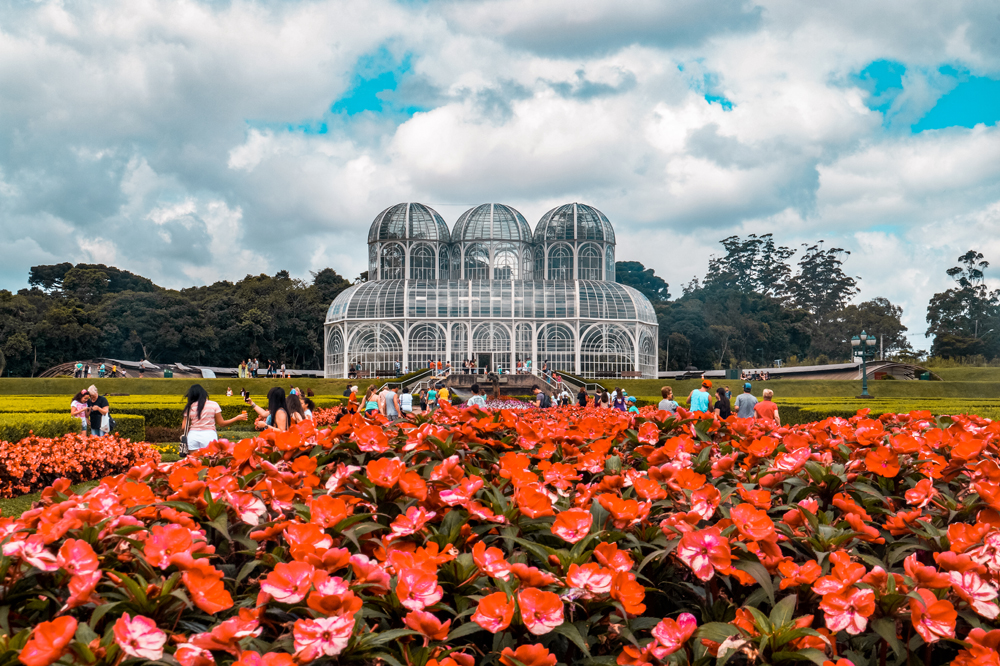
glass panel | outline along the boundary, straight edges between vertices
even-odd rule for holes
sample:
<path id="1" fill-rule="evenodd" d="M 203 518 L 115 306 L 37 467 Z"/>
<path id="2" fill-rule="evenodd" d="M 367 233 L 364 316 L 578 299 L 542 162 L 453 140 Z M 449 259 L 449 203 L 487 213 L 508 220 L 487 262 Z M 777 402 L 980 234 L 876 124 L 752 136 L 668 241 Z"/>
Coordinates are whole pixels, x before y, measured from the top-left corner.
<path id="1" fill-rule="evenodd" d="M 549 249 L 548 270 L 548 280 L 569 280 L 573 279 L 573 256 L 571 248 L 566 245 L 557 245 Z"/>
<path id="2" fill-rule="evenodd" d="M 479 244 L 471 244 L 465 250 L 465 271 L 464 278 L 470 280 L 487 280 L 489 277 L 489 253 L 486 246 Z"/>
<path id="3" fill-rule="evenodd" d="M 644 328 L 640 335 L 639 342 L 639 362 L 640 366 L 639 370 L 645 378 L 655 378 L 657 375 L 657 357 L 658 351 L 654 335 L 651 331 Z"/>
<path id="4" fill-rule="evenodd" d="M 594 245 L 589 244 L 583 246 L 579 252 L 579 259 L 580 263 L 579 272 L 579 279 L 590 280 L 602 280 L 602 253 L 600 248 Z"/>
<path id="5" fill-rule="evenodd" d="M 368 279 L 371 281 L 378 279 L 378 263 L 377 244 L 374 243 L 369 245 L 369 274 Z"/>
<path id="6" fill-rule="evenodd" d="M 548 221 L 544 226 L 544 236 L 545 240 L 570 240 L 574 239 L 573 219 L 573 204 L 568 204 L 559 207 L 551 211 L 543 218 L 543 222 Z"/>
<path id="7" fill-rule="evenodd" d="M 493 278 L 499 280 L 515 280 L 519 278 L 518 254 L 515 246 L 511 244 L 499 244 L 494 250 L 494 263 Z"/>
<path id="8" fill-rule="evenodd" d="M 595 324 L 588 329 L 582 338 L 581 353 L 582 375 L 586 377 L 607 378 L 620 377 L 622 372 L 634 372 L 634 366 L 632 339 L 623 327 L 612 324 Z"/>
<path id="9" fill-rule="evenodd" d="M 575 336 L 573 330 L 564 324 L 555 324 L 551 323 L 545 325 L 538 334 L 538 364 L 539 370 L 543 370 L 547 366 L 548 371 L 559 370 L 565 372 L 575 372 Z"/>
<path id="10" fill-rule="evenodd" d="M 449 279 L 450 275 L 450 257 L 449 248 L 446 246 L 439 246 L 439 272 L 438 279 L 445 280 Z"/>
<path id="11" fill-rule="evenodd" d="M 418 280 L 431 280 L 435 279 L 435 263 L 434 250 L 428 245 L 422 243 L 411 248 L 410 259 L 410 278 Z"/>
<path id="12" fill-rule="evenodd" d="M 429 367 L 431 361 L 446 361 L 446 338 L 444 329 L 439 325 L 431 323 L 422 323 L 414 326 L 410 329 L 408 340 L 408 363 L 407 367 L 410 372 Z"/>
<path id="13" fill-rule="evenodd" d="M 326 339 L 325 362 L 325 377 L 341 377 L 343 374 L 344 350 L 344 344 L 343 335 L 339 327 L 328 327 Z"/>
<path id="14" fill-rule="evenodd" d="M 380 273 L 380 279 L 386 280 L 397 279 L 403 279 L 404 275 L 404 253 L 401 245 L 394 243 L 383 246 L 382 251 Z"/>
<path id="15" fill-rule="evenodd" d="M 616 280 L 615 266 L 614 249 L 611 245 L 606 248 L 606 264 L 607 275 L 605 279 L 612 282 Z"/>
<path id="16" fill-rule="evenodd" d="M 451 329 L 451 359 L 454 372 L 459 372 L 463 365 L 463 361 L 470 359 L 469 350 L 469 337 L 467 324 L 461 323 L 453 323 Z"/>
<path id="17" fill-rule="evenodd" d="M 407 204 L 398 204 L 385 211 L 379 229 L 378 237 L 380 240 L 393 239 L 403 239 L 406 234 L 406 216 Z"/>
<path id="18" fill-rule="evenodd" d="M 348 361 L 354 371 L 360 370 L 368 372 L 370 377 L 374 377 L 378 373 L 394 373 L 396 369 L 395 364 L 399 363 L 402 368 L 402 349 L 401 338 L 397 330 L 391 325 L 379 322 L 361 326 L 353 330 L 350 337 L 348 352 Z"/>

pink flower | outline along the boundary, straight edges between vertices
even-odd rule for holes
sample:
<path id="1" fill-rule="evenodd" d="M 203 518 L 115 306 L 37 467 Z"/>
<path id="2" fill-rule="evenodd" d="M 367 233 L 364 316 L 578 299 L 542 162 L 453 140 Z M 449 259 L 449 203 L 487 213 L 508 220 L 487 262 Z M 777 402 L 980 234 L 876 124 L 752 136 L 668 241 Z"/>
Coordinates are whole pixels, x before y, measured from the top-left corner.
<path id="1" fill-rule="evenodd" d="M 503 551 L 498 548 L 492 547 L 487 548 L 484 542 L 478 541 L 473 548 L 472 554 L 474 562 L 479 570 L 489 576 L 502 578 L 506 579 L 509 575 L 510 571 L 510 564 L 505 560 Z"/>
<path id="2" fill-rule="evenodd" d="M 55 555 L 47 549 L 42 536 L 36 534 L 29 536 L 25 541 L 13 541 L 4 545 L 2 551 L 5 556 L 12 556 L 19 557 L 28 564 L 43 571 L 50 572 L 58 570 L 59 566 Z"/>
<path id="3" fill-rule="evenodd" d="M 115 641 L 127 655 L 137 658 L 154 661 L 163 658 L 163 647 L 167 639 L 166 633 L 159 629 L 154 621 L 149 618 L 142 616 L 131 617 L 126 613 L 116 621 L 113 630 Z"/>
<path id="4" fill-rule="evenodd" d="M 835 632 L 845 630 L 852 635 L 856 635 L 864 631 L 867 626 L 868 619 L 875 611 L 875 600 L 873 591 L 868 589 L 851 588 L 842 592 L 827 594 L 823 597 L 820 607 L 824 610 L 826 626 L 831 631 Z"/>
<path id="5" fill-rule="evenodd" d="M 564 612 L 563 603 L 557 594 L 532 587 L 523 590 L 518 593 L 517 597 L 522 617 L 528 631 L 535 635 L 542 635 L 548 633 L 564 622 Z"/>
<path id="6" fill-rule="evenodd" d="M 290 604 L 298 603 L 304 599 L 310 588 L 315 570 L 313 566 L 307 563 L 295 561 L 288 563 L 279 563 L 261 584 L 261 591 L 267 593 L 277 602 Z"/>
<path id="7" fill-rule="evenodd" d="M 513 600 L 508 598 L 504 592 L 496 592 L 482 598 L 479 602 L 477 609 L 470 619 L 481 627 L 494 634 L 507 628 L 511 623 L 516 606 Z"/>
<path id="8" fill-rule="evenodd" d="M 436 574 L 416 568 L 403 569 L 399 574 L 395 592 L 402 605 L 408 609 L 420 611 L 440 601 L 443 595 L 443 589 L 439 586 Z"/>
<path id="9" fill-rule="evenodd" d="M 681 648 L 684 644 L 694 633 L 697 628 L 697 622 L 695 617 L 688 613 L 681 613 L 676 621 L 668 618 L 663 620 L 653 629 L 652 634 L 656 640 L 656 644 L 652 649 L 653 654 L 660 660 Z"/>
<path id="10" fill-rule="evenodd" d="M 568 585 L 573 588 L 584 590 L 590 595 L 608 593 L 611 589 L 614 572 L 610 569 L 602 567 L 596 563 L 588 563 L 581 566 L 574 563 L 570 565 L 566 579 Z"/>
<path id="11" fill-rule="evenodd" d="M 572 508 L 558 514 L 551 528 L 552 533 L 570 543 L 577 543 L 586 537 L 593 522 L 593 515 L 588 511 L 578 508 Z"/>
<path id="12" fill-rule="evenodd" d="M 478 476 L 472 476 L 465 479 L 452 489 L 448 490 L 444 490 L 439 493 L 441 501 L 449 506 L 455 506 L 464 504 L 472 499 L 473 496 L 484 486 L 484 482 L 482 478 Z"/>
<path id="13" fill-rule="evenodd" d="M 998 596 L 998 591 L 996 587 L 985 581 L 973 570 L 962 572 L 950 570 L 947 574 L 951 580 L 954 591 L 974 609 L 978 614 L 989 619 L 995 619 L 1000 613 L 1000 607 L 994 601 Z"/>
<path id="14" fill-rule="evenodd" d="M 56 560 L 59 567 L 76 576 L 91 577 L 99 568 L 98 557 L 88 542 L 76 539 L 67 539 L 60 549 Z"/>
<path id="15" fill-rule="evenodd" d="M 293 631 L 295 655 L 302 662 L 312 661 L 322 656 L 335 656 L 341 653 L 349 642 L 355 622 L 353 617 L 335 615 L 330 617 L 311 620 L 296 620 Z"/>
<path id="16" fill-rule="evenodd" d="M 392 538 L 397 538 L 411 535 L 422 530 L 425 524 L 436 516 L 435 512 L 429 512 L 422 507 L 414 507 L 410 506 L 404 515 L 397 516 L 390 526 L 392 530 Z"/>
<path id="17" fill-rule="evenodd" d="M 722 536 L 719 528 L 710 528 L 704 530 L 689 532 L 683 536 L 678 544 L 676 552 L 679 559 L 690 568 L 700 580 L 706 581 L 712 578 L 716 570 L 725 570 L 731 566 L 732 558 L 728 540 Z"/>

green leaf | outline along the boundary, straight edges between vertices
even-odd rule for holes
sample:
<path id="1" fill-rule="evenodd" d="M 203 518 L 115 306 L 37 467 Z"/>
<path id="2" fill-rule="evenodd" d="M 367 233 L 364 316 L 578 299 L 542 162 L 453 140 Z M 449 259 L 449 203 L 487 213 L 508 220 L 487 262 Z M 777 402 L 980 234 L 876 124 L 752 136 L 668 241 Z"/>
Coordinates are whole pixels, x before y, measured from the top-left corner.
<path id="1" fill-rule="evenodd" d="M 238 583 L 248 576 L 256 567 L 264 563 L 262 560 L 253 560 L 246 563 L 240 570 L 236 578 L 236 582 Z"/>
<path id="2" fill-rule="evenodd" d="M 723 643 L 726 639 L 736 635 L 742 635 L 741 630 L 734 625 L 728 623 L 716 622 L 709 622 L 699 627 L 694 635 L 698 638 L 703 638 L 718 643 Z"/>
<path id="3" fill-rule="evenodd" d="M 797 601 L 797 595 L 791 595 L 783 599 L 775 605 L 770 614 L 769 620 L 775 629 L 781 628 L 789 622 L 793 616 Z"/>
<path id="4" fill-rule="evenodd" d="M 757 562 L 746 560 L 738 560 L 733 563 L 736 568 L 747 573 L 755 579 L 760 585 L 767 595 L 773 606 L 775 598 L 772 578 L 763 565 Z"/>
<path id="5" fill-rule="evenodd" d="M 452 630 L 449 634 L 447 640 L 450 642 L 462 637 L 484 630 L 481 626 L 471 621 L 469 621 Z"/>
<path id="6" fill-rule="evenodd" d="M 106 613 L 107 613 L 121 602 L 115 602 L 107 603 L 97 607 L 94 611 L 88 623 L 94 627 L 98 626 L 100 621 Z"/>
<path id="7" fill-rule="evenodd" d="M 762 634 L 769 635 L 773 633 L 774 629 L 769 619 L 758 609 L 752 606 L 745 606 L 744 609 L 753 615 L 757 628 Z"/>
<path id="8" fill-rule="evenodd" d="M 372 647 L 396 640 L 405 636 L 418 635 L 418 632 L 407 629 L 394 629 L 388 631 L 365 635 L 362 639 L 365 647 Z"/>
<path id="9" fill-rule="evenodd" d="M 885 640 L 892 649 L 897 658 L 902 658 L 905 653 L 904 647 L 897 637 L 896 630 L 896 623 L 892 619 L 886 618 L 878 618 L 871 624 L 876 633 Z"/>
<path id="10" fill-rule="evenodd" d="M 554 628 L 554 632 L 564 636 L 574 643 L 588 658 L 590 655 L 590 651 L 579 630 L 576 626 L 565 621 L 564 623 Z"/>
<path id="11" fill-rule="evenodd" d="M 822 651 L 811 648 L 799 650 L 795 652 L 786 651 L 778 652 L 772 654 L 772 660 L 776 663 L 784 661 L 809 661 L 821 666 L 828 660 L 826 656 Z"/>

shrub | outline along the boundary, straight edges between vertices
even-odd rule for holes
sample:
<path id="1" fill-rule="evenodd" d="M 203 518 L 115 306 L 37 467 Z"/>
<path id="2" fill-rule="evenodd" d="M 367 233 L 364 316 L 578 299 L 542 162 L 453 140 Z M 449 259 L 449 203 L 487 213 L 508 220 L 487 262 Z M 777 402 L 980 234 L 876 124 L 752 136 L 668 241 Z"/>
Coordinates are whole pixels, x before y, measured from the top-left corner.
<path id="1" fill-rule="evenodd" d="M 179 427 L 169 427 L 147 426 L 145 427 L 146 434 L 145 441 L 157 443 L 162 442 L 179 442 L 184 430 Z"/>
<path id="2" fill-rule="evenodd" d="M 13 497 L 45 488 L 60 478 L 69 479 L 73 484 L 123 472 L 135 465 L 160 462 L 159 454 L 147 444 L 128 440 L 116 435 L 101 437 L 91 437 L 78 434 L 69 434 L 55 438 L 48 438 L 33 435 L 15 442 L 0 441 L 0 497 Z"/>
<path id="3" fill-rule="evenodd" d="M 117 413 L 112 415 L 116 422 L 116 434 L 123 438 L 129 439 L 135 442 L 142 442 L 146 440 L 145 427 L 145 418 L 141 416 Z"/>
<path id="4" fill-rule="evenodd" d="M 34 413 L 0 413 L 0 441 L 17 441 L 27 437 L 32 433 L 40 437 L 59 437 L 66 434 L 82 432 L 81 420 L 64 414 Z"/>
<path id="5" fill-rule="evenodd" d="M 444 407 L 427 417 L 391 424 L 356 415 L 318 433 L 311 423 L 243 442 L 217 442 L 169 468 L 138 466 L 78 496 L 64 480 L 42 495 L 41 506 L 6 524 L 4 601 L 18 609 L 6 615 L 2 641 L 7 660 L 47 666 L 66 655 L 81 664 L 153 661 L 183 665 L 341 663 L 423 666 L 595 664 L 785 664 L 842 660 L 857 664 L 994 663 L 1000 613 L 996 602 L 1000 565 L 1000 425 L 977 417 L 932 418 L 928 411 L 870 419 L 867 414 L 775 429 L 762 422 L 669 416 L 648 406 L 633 416 L 615 410 L 567 408 L 489 412 Z"/>

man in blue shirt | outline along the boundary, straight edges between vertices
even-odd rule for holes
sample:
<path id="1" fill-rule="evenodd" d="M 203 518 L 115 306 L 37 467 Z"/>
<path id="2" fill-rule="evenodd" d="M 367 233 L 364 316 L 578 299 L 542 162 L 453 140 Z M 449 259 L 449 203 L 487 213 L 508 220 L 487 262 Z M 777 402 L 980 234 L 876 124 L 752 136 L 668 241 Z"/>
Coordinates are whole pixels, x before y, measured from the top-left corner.
<path id="1" fill-rule="evenodd" d="M 689 409 L 693 412 L 710 412 L 710 390 L 713 383 L 709 380 L 705 379 L 699 389 L 692 392 L 689 397 Z"/>

